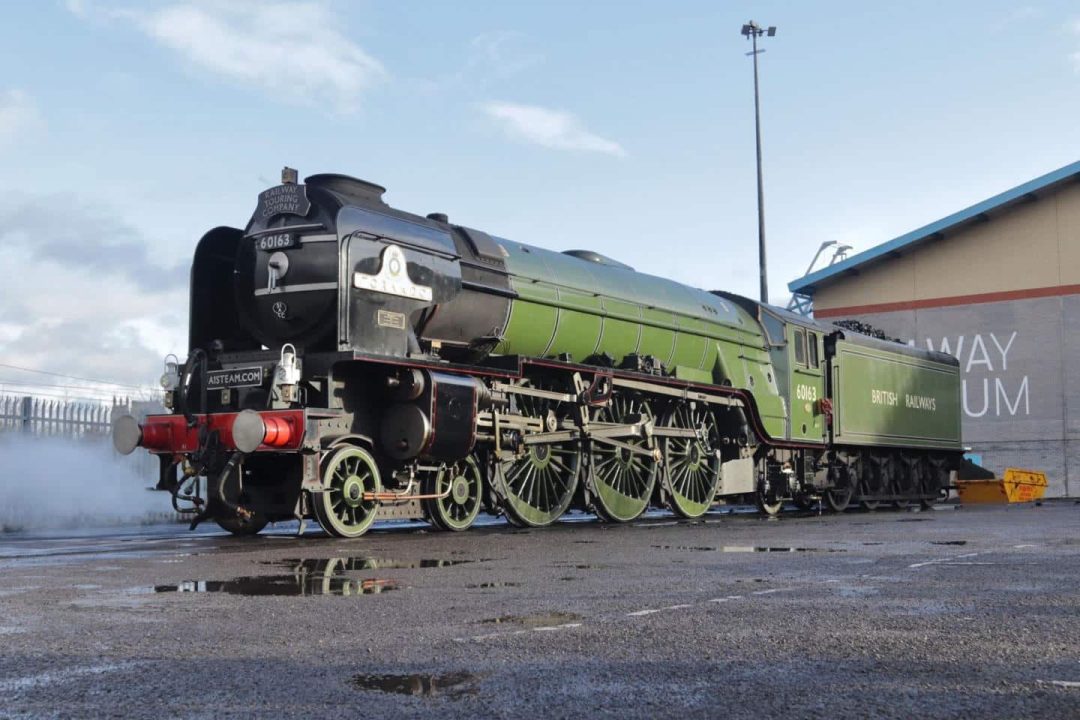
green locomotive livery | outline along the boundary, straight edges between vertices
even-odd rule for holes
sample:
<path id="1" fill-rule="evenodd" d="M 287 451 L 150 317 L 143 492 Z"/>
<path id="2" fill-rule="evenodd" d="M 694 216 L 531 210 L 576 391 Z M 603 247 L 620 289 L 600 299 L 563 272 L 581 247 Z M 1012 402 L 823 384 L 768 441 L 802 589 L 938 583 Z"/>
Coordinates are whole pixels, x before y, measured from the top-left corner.
<path id="1" fill-rule="evenodd" d="M 186 363 L 167 364 L 162 381 L 169 414 L 117 421 L 113 441 L 123 453 L 142 447 L 161 458 L 160 488 L 173 494 L 174 506 L 242 535 L 258 532 L 268 521 L 313 517 L 332 536 L 359 536 L 377 519 L 423 518 L 442 529 L 465 530 L 484 510 L 525 526 L 545 526 L 575 507 L 616 523 L 632 520 L 653 505 L 696 518 L 718 503 L 753 502 L 765 513 L 777 514 L 785 502 L 826 504 L 837 512 L 856 502 L 870 509 L 882 504 L 933 503 L 961 459 L 959 367 L 954 357 L 871 338 L 725 292 L 706 292 L 641 272 L 591 251 L 554 252 L 452 224 L 445 215 L 416 216 L 389 207 L 381 187 L 343 175 L 315 175 L 300 184 L 288 169 L 282 184 L 263 193 L 246 228 L 215 228 L 198 243 L 192 268 L 189 352 Z"/>

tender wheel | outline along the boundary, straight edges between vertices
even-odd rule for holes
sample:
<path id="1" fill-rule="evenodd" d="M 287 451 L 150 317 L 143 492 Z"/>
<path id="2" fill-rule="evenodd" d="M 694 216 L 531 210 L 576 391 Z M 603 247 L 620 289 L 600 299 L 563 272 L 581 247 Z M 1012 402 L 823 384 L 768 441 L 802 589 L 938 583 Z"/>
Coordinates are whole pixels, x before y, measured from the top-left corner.
<path id="1" fill-rule="evenodd" d="M 925 496 L 930 495 L 935 496 L 931 499 L 921 498 L 919 503 L 921 510 L 931 510 L 939 499 L 947 499 L 948 491 L 942 488 L 937 475 L 937 470 L 930 460 L 923 458 L 918 461 L 919 481 L 920 493 Z"/>
<path id="2" fill-rule="evenodd" d="M 311 502 L 314 515 L 324 530 L 332 536 L 350 538 L 359 536 L 366 532 L 376 517 L 378 506 L 378 501 L 362 499 L 365 492 L 380 492 L 382 488 L 378 466 L 368 451 L 360 447 L 346 446 L 334 450 L 323 460 L 323 492 L 311 493 Z"/>
<path id="3" fill-rule="evenodd" d="M 902 496 L 902 499 L 893 501 L 893 507 L 901 511 L 910 507 L 914 504 L 913 496 L 918 495 L 920 484 L 916 462 L 899 455 L 894 461 L 893 466 L 895 470 L 894 474 L 895 482 L 894 482 L 896 494 Z"/>
<path id="4" fill-rule="evenodd" d="M 855 493 L 858 482 L 858 475 L 853 468 L 849 467 L 840 471 L 840 476 L 837 480 L 837 486 L 826 491 L 823 496 L 826 504 L 833 512 L 839 513 L 845 511 L 849 506 Z"/>
<path id="5" fill-rule="evenodd" d="M 861 494 L 865 496 L 873 496 L 882 494 L 885 488 L 883 470 L 880 465 L 871 458 L 864 456 L 859 463 L 860 470 L 859 474 L 861 481 Z M 877 500 L 860 499 L 860 508 L 870 512 L 876 511 L 882 503 Z"/>
<path id="6" fill-rule="evenodd" d="M 422 501 L 425 514 L 433 524 L 442 529 L 453 531 L 465 530 L 473 524 L 481 509 L 483 494 L 483 478 L 479 464 L 472 456 L 448 466 L 443 466 L 436 472 L 430 473 L 422 485 L 424 494 L 438 494 L 447 496 Z"/>
<path id="7" fill-rule="evenodd" d="M 589 489 L 592 495 L 595 511 L 604 519 L 615 522 L 627 522 L 639 516 L 648 507 L 655 489 L 659 466 L 648 453 L 648 440 L 638 437 L 620 437 L 617 446 L 594 438 L 590 443 Z M 646 422 L 653 417 L 650 407 L 643 398 L 634 393 L 613 395 L 608 406 L 597 411 L 594 421 L 602 423 L 627 424 L 633 422 Z"/>
<path id="8" fill-rule="evenodd" d="M 580 440 L 527 445 L 515 459 L 497 461 L 495 465 L 495 483 L 502 500 L 502 507 L 507 520 L 515 525 L 525 527 L 539 527 L 553 524 L 569 507 L 578 485 L 582 453 Z M 544 398 L 519 395 L 516 400 L 523 415 L 533 418 L 544 418 L 546 426 L 555 424 L 569 412 L 569 408 L 560 407 L 561 403 Z M 540 389 L 551 390 L 556 388 L 546 384 L 533 384 Z M 545 427 L 547 431 L 556 427 Z"/>
<path id="9" fill-rule="evenodd" d="M 700 517 L 713 505 L 720 479 L 720 460 L 715 451 L 719 444 L 719 431 L 714 417 L 707 407 L 693 403 L 679 403 L 664 419 L 663 426 L 694 430 L 698 433 L 696 438 L 667 437 L 663 441 L 663 450 L 667 471 L 664 475 L 664 485 L 671 509 L 678 515 L 688 518 Z"/>

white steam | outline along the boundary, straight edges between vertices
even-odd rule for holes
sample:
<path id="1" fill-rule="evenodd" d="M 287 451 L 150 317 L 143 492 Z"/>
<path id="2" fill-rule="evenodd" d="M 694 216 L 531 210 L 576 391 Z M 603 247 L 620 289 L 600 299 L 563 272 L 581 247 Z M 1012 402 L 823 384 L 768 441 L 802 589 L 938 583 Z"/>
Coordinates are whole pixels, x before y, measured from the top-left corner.
<path id="1" fill-rule="evenodd" d="M 121 457 L 115 453 L 107 436 L 96 435 L 81 439 L 39 437 L 19 432 L 0 432 L 0 532 L 85 526 L 110 526 L 158 521 L 168 518 L 171 508 L 167 494 L 146 491 L 157 480 L 152 466 L 139 456 Z"/>

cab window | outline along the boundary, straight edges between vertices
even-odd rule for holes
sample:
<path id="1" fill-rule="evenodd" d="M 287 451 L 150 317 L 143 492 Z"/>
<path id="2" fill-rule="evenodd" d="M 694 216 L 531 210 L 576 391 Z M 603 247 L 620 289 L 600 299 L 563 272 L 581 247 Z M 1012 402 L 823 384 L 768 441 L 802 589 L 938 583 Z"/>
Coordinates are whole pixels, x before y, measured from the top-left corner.
<path id="1" fill-rule="evenodd" d="M 813 333 L 807 333 L 808 343 L 809 367 L 816 369 L 819 367 L 818 340 L 817 334 Z"/>
<path id="2" fill-rule="evenodd" d="M 806 364 L 806 353 L 805 332 L 801 329 L 795 329 L 794 334 L 794 342 L 795 360 L 797 364 L 805 366 Z"/>

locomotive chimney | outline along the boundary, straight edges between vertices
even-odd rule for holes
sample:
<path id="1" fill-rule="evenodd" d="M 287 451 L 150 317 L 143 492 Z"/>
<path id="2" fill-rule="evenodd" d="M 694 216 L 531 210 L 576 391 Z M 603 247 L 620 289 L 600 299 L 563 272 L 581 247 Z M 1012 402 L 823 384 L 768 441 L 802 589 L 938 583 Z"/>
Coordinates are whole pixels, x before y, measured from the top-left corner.
<path id="1" fill-rule="evenodd" d="M 445 224 L 448 224 L 448 215 L 444 213 L 435 212 L 427 215 L 426 217 L 431 220 Z"/>
<path id="2" fill-rule="evenodd" d="M 281 172 L 281 184 L 286 185 L 293 184 L 297 184 L 298 180 L 298 172 L 296 169 L 285 166 Z"/>

